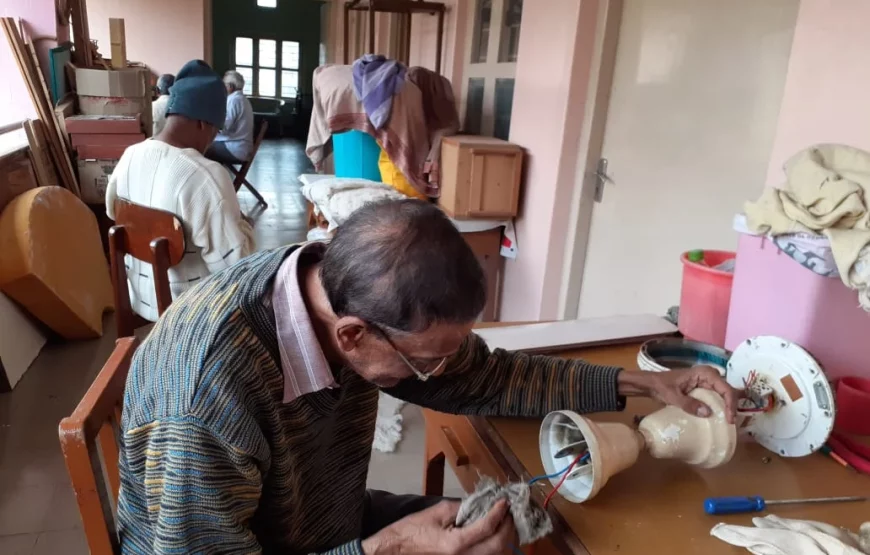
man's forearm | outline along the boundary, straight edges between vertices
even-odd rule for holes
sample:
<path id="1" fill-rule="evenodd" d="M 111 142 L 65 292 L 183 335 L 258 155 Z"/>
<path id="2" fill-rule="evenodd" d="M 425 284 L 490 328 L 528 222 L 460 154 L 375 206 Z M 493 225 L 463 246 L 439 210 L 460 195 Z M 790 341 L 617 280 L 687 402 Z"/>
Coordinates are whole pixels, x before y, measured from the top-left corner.
<path id="1" fill-rule="evenodd" d="M 619 372 L 617 379 L 617 384 L 619 395 L 624 396 L 645 396 L 649 394 L 651 377 L 648 373 L 637 371 L 626 371 L 624 370 Z"/>

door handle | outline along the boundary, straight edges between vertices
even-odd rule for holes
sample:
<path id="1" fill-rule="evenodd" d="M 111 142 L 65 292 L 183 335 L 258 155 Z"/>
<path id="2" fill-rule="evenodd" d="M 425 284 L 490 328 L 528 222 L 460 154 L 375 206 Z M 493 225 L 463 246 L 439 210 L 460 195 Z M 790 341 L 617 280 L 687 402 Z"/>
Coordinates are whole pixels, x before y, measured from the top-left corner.
<path id="1" fill-rule="evenodd" d="M 594 198 L 595 202 L 602 202 L 605 183 L 614 183 L 613 179 L 607 174 L 608 164 L 608 160 L 605 158 L 600 158 L 598 162 L 596 169 L 593 175 L 595 179 L 595 183 Z"/>

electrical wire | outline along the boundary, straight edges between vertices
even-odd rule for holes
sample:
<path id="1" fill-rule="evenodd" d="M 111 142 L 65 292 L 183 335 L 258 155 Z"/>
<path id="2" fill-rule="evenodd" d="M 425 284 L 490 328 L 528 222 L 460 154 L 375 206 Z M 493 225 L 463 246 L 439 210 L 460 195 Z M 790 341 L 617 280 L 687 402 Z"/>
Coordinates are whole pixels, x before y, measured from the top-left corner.
<path id="1" fill-rule="evenodd" d="M 532 479 L 528 481 L 528 485 L 530 486 L 534 484 L 539 481 L 547 479 L 557 478 L 564 474 L 570 469 L 570 465 L 560 471 L 547 475 L 541 475 L 533 477 Z"/>
<path id="2" fill-rule="evenodd" d="M 543 508 L 546 509 L 552 499 L 563 484 L 574 467 L 579 463 L 588 461 L 590 457 L 590 453 L 587 453 L 577 456 L 564 472 L 561 478 L 554 488 L 546 497 L 543 503 Z"/>

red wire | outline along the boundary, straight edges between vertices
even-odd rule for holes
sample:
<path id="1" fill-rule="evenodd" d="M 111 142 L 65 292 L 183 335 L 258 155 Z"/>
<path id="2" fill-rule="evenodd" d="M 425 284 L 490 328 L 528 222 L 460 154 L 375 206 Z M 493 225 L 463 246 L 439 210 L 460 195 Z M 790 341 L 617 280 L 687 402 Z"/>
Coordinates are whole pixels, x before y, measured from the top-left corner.
<path id="1" fill-rule="evenodd" d="M 560 480 L 555 487 L 546 497 L 543 503 L 543 508 L 546 509 L 549 504 L 551 500 L 570 474 L 574 467 L 583 457 L 585 453 L 577 456 L 562 476 Z"/>

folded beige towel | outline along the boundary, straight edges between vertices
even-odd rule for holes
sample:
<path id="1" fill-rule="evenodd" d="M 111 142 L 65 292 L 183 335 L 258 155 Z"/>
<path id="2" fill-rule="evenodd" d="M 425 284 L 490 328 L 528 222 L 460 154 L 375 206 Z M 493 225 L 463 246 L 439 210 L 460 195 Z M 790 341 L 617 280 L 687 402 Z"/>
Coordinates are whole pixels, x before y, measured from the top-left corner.
<path id="1" fill-rule="evenodd" d="M 870 153 L 851 147 L 840 145 L 818 145 L 800 152 L 787 161 L 784 168 L 788 180 L 779 188 L 767 188 L 757 202 L 748 202 L 745 206 L 748 226 L 753 232 L 775 235 L 803 232 L 822 233 L 829 239 L 835 262 L 842 280 L 850 288 L 858 290 L 860 303 L 866 310 L 870 310 L 870 209 L 867 204 L 870 197 Z"/>

